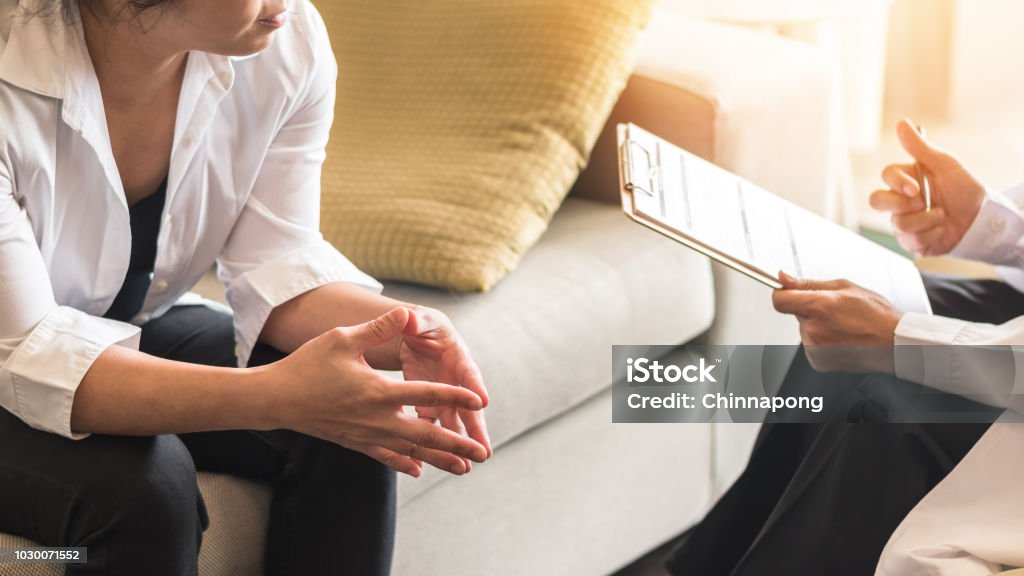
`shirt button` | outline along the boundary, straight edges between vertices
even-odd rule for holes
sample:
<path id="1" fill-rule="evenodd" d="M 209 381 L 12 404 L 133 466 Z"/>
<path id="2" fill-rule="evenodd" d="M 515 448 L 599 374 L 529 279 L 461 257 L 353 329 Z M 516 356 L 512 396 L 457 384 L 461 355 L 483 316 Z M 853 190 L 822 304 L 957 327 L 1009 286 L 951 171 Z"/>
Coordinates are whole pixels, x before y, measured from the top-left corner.
<path id="1" fill-rule="evenodd" d="M 151 315 L 147 313 L 143 313 L 136 316 L 135 321 L 140 324 L 145 324 L 151 319 Z"/>
<path id="2" fill-rule="evenodd" d="M 1004 218 L 1000 217 L 996 217 L 990 221 L 989 225 L 992 232 L 999 233 L 1003 231 L 1006 226 L 1006 222 Z"/>
<path id="3" fill-rule="evenodd" d="M 164 292 L 168 289 L 169 285 L 166 280 L 159 280 L 153 284 L 153 293 L 160 293 Z"/>

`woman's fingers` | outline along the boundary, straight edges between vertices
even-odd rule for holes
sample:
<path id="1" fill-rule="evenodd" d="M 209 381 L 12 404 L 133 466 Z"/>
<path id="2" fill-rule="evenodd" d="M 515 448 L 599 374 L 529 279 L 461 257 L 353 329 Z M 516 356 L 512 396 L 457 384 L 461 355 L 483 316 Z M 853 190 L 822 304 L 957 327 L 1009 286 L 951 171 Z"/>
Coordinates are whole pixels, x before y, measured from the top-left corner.
<path id="1" fill-rule="evenodd" d="M 489 395 L 484 384 L 482 374 L 476 363 L 466 353 L 463 359 L 458 365 L 457 374 L 460 385 L 474 393 L 480 397 L 484 408 L 489 404 Z"/>
<path id="2" fill-rule="evenodd" d="M 925 203 L 920 194 L 910 197 L 904 194 L 891 190 L 880 190 L 873 193 L 870 197 L 870 204 L 872 208 L 879 211 L 897 214 L 903 214 L 923 211 L 925 208 Z"/>
<path id="3" fill-rule="evenodd" d="M 463 458 L 449 452 L 428 448 L 401 438 L 390 438 L 383 441 L 383 446 L 393 452 L 402 454 L 407 458 L 413 460 L 419 460 L 437 468 L 456 475 L 463 475 L 469 471 Z"/>
<path id="4" fill-rule="evenodd" d="M 415 409 L 417 416 L 422 419 L 431 423 L 435 423 L 439 420 L 441 408 L 417 406 Z"/>
<path id="5" fill-rule="evenodd" d="M 391 430 L 394 436 L 406 440 L 419 447 L 446 452 L 481 463 L 487 459 L 489 453 L 484 446 L 469 437 L 463 436 L 445 428 L 430 424 L 423 420 L 418 418 L 402 414 L 396 427 Z"/>
<path id="6" fill-rule="evenodd" d="M 414 459 L 402 455 L 396 452 L 380 446 L 368 446 L 360 450 L 363 453 L 400 473 L 404 473 L 417 478 L 422 474 L 422 465 L 417 463 Z"/>
<path id="7" fill-rule="evenodd" d="M 466 436 L 467 432 L 462 420 L 459 415 L 459 411 L 455 409 L 444 409 L 440 415 L 440 422 L 442 426 L 462 436 Z M 472 471 L 472 465 L 469 459 L 461 458 L 465 465 L 467 473 Z M 478 414 L 482 412 L 469 412 L 468 413 Z M 490 452 L 488 449 L 488 456 L 490 456 Z M 473 438 L 479 442 L 479 439 Z M 488 446 L 484 445 L 485 449 Z"/>
<path id="8" fill-rule="evenodd" d="M 384 392 L 383 401 L 389 404 L 417 407 L 419 418 L 399 413 L 399 425 L 386 428 L 392 438 L 382 444 L 393 450 L 456 474 L 467 473 L 472 467 L 470 460 L 483 463 L 492 453 L 485 432 L 480 433 L 481 419 L 474 419 L 473 435 L 467 436 L 467 431 L 458 415 L 460 411 L 466 414 L 481 414 L 482 402 L 478 395 L 461 387 L 444 384 L 416 381 L 398 382 L 388 381 L 383 387 Z M 444 427 L 436 426 L 431 417 L 439 417 Z M 410 448 L 414 449 L 411 455 L 401 450 Z"/>
<path id="9" fill-rule="evenodd" d="M 487 430 L 484 413 L 483 411 L 465 411 L 459 410 L 457 416 L 457 420 L 463 425 L 462 432 L 485 447 L 487 451 L 488 457 L 493 456 L 493 451 Z"/>
<path id="10" fill-rule="evenodd" d="M 471 410 L 481 410 L 484 405 L 477 394 L 460 387 L 437 383 L 413 381 L 401 382 L 389 382 L 384 388 L 384 400 L 390 403 L 406 406 L 427 407 L 442 407 L 447 406 Z"/>
<path id="11" fill-rule="evenodd" d="M 337 329 L 340 337 L 338 341 L 354 352 L 361 352 L 378 345 L 385 343 L 400 334 L 409 321 L 409 310 L 405 308 L 396 308 L 383 315 L 358 326 Z"/>

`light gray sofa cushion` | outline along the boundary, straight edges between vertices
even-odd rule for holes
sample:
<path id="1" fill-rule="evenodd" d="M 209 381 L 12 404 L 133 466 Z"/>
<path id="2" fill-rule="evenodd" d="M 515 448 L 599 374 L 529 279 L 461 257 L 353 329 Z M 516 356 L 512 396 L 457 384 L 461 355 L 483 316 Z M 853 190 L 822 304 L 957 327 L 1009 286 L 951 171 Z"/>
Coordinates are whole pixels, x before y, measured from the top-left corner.
<path id="1" fill-rule="evenodd" d="M 706 424 L 609 424 L 611 395 L 610 388 L 562 415 L 522 435 L 501 448 L 494 459 L 467 476 L 444 483 L 399 509 L 393 576 L 441 575 L 446 576 L 595 575 L 607 574 L 684 531 L 705 513 L 712 499 L 711 427 Z"/>

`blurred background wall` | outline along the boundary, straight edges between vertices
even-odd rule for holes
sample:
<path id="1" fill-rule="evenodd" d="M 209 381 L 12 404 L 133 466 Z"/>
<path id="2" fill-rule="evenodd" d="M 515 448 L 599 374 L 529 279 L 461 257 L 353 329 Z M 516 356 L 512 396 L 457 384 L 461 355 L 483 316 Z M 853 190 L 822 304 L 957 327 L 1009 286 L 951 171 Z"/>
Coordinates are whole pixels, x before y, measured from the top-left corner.
<path id="1" fill-rule="evenodd" d="M 856 213 L 851 223 L 883 232 L 888 230 L 888 219 L 872 213 L 866 202 L 869 194 L 881 186 L 880 173 L 885 164 L 907 160 L 892 131 L 899 118 L 908 117 L 927 127 L 930 138 L 960 155 L 989 185 L 1000 189 L 1024 180 L 1024 35 L 1019 30 L 1024 18 L 1024 1 L 1009 0 L 662 0 L 664 9 L 697 18 L 707 18 L 753 28 L 816 45 L 833 58 L 844 98 L 841 114 L 848 136 L 850 202 Z"/>

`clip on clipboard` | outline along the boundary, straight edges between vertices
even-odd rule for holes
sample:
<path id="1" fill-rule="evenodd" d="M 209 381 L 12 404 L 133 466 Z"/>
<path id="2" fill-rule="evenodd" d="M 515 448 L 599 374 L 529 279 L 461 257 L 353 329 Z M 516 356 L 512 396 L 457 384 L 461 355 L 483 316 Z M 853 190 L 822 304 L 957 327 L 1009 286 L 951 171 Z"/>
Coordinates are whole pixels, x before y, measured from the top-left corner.
<path id="1" fill-rule="evenodd" d="M 620 124 L 618 128 L 618 133 L 620 168 L 620 182 L 623 210 L 631 219 L 700 253 L 774 289 L 783 288 L 776 276 L 760 269 L 694 238 L 686 232 L 667 222 L 638 209 L 636 194 L 641 194 L 652 199 L 663 197 L 665 193 L 661 162 L 661 145 L 655 140 L 657 149 L 652 151 L 639 141 L 631 138 L 631 134 L 642 130 L 631 124 Z"/>
<path id="2" fill-rule="evenodd" d="M 920 274 L 912 261 L 816 214 L 771 193 L 632 124 L 618 126 L 620 188 L 623 211 L 633 220 L 726 266 L 775 289 L 783 288 L 776 274 L 781 270 L 798 277 L 825 280 L 844 278 L 887 298 L 900 310 L 932 313 Z"/>

